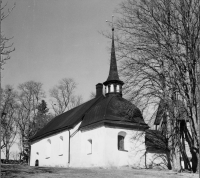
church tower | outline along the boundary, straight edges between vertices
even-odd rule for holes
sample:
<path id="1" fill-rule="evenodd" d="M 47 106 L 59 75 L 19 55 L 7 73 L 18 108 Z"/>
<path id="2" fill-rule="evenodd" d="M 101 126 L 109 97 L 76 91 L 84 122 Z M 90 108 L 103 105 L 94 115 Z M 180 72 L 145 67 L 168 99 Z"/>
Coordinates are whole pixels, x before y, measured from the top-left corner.
<path id="1" fill-rule="evenodd" d="M 122 87 L 124 83 L 124 82 L 119 79 L 119 77 L 117 67 L 116 57 L 115 53 L 114 38 L 114 29 L 112 26 L 112 41 L 111 52 L 110 69 L 109 74 L 107 80 L 103 83 L 105 86 L 105 95 L 108 96 L 111 94 L 118 95 L 122 96 Z"/>

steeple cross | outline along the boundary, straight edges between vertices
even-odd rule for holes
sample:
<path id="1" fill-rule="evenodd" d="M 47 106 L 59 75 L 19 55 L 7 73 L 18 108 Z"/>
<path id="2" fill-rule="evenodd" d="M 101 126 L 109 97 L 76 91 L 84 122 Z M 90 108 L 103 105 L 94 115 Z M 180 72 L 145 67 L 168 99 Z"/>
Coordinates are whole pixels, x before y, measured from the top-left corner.
<path id="1" fill-rule="evenodd" d="M 112 29 L 114 29 L 113 22 L 114 15 L 112 15 Z"/>
<path id="2" fill-rule="evenodd" d="M 112 22 L 111 22 L 107 20 L 105 21 L 112 24 L 112 30 L 114 30 L 114 22 L 113 21 L 114 15 L 112 15 Z"/>

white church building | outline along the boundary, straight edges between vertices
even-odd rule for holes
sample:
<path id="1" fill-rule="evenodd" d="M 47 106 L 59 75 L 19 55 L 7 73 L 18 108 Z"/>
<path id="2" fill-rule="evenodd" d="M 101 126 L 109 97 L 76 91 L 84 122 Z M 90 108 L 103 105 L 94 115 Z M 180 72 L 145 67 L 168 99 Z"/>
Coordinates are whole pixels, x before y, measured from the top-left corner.
<path id="1" fill-rule="evenodd" d="M 124 83 L 119 79 L 116 60 L 114 42 L 114 29 L 112 29 L 112 42 L 110 68 L 109 74 L 107 79 L 103 84 L 99 83 L 96 86 L 96 97 L 85 103 L 62 114 L 57 116 L 53 119 L 31 139 L 31 147 L 30 166 L 41 166 L 64 167 L 119 167 L 123 166 L 144 167 L 145 139 L 142 133 L 150 127 L 145 123 L 140 110 L 133 104 L 122 97 L 122 86 Z M 103 88 L 105 88 L 105 97 L 103 94 Z"/>

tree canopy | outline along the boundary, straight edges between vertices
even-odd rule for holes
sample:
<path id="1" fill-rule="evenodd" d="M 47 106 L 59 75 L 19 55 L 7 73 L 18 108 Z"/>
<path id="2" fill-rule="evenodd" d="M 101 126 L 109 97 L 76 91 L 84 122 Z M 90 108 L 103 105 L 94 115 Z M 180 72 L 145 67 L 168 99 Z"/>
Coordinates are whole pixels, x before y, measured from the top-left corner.
<path id="1" fill-rule="evenodd" d="M 159 106 L 160 101 L 164 101 L 164 109 L 167 114 L 167 124 L 172 126 L 168 131 L 168 137 L 172 145 L 171 153 L 177 154 L 176 145 L 179 145 L 178 149 L 181 148 L 182 142 L 178 142 L 180 134 L 180 127 L 177 129 L 179 104 L 182 103 L 187 116 L 189 127 L 184 132 L 183 136 L 189 145 L 193 160 L 198 157 L 198 139 L 199 101 L 199 80 L 200 38 L 200 0 L 126 0 L 120 4 L 120 6 L 117 11 L 121 16 L 116 21 L 114 25 L 117 32 L 116 38 L 118 57 L 121 63 L 120 74 L 124 77 L 125 85 L 125 93 L 130 100 L 138 104 L 140 108 L 146 108 L 151 105 Z M 194 161 L 193 164 L 193 171 L 196 171 L 197 166 Z M 182 151 L 182 157 L 184 154 L 182 149 Z"/>

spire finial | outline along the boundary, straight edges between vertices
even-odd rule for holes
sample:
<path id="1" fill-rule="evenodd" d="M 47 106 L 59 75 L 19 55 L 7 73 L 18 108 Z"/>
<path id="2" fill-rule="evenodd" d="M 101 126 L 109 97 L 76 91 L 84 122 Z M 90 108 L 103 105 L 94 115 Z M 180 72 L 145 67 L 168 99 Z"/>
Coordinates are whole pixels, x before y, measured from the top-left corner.
<path id="1" fill-rule="evenodd" d="M 113 22 L 114 15 L 112 15 L 112 31 L 114 31 L 114 27 Z"/>
<path id="2" fill-rule="evenodd" d="M 113 18 L 114 20 L 114 15 L 112 15 L 112 22 L 111 22 L 107 20 L 105 21 L 112 24 L 112 31 L 114 31 L 114 25 Z"/>

